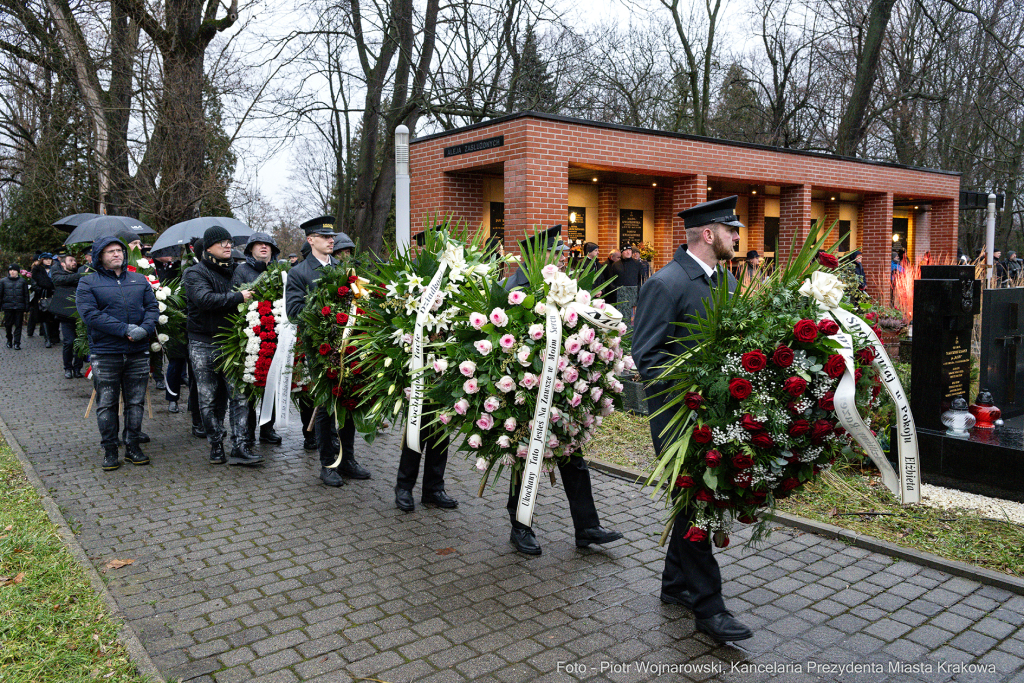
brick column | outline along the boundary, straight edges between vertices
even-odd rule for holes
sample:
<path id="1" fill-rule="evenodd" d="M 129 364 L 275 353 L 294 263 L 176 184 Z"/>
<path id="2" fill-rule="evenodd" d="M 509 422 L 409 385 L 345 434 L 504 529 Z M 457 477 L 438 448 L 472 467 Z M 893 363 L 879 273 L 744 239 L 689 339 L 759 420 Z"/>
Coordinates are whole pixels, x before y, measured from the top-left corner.
<path id="1" fill-rule="evenodd" d="M 617 251 L 619 246 L 618 241 L 618 187 L 614 185 L 601 184 L 598 188 L 598 235 L 600 259 L 605 260 L 612 251 Z"/>
<path id="2" fill-rule="evenodd" d="M 678 245 L 674 244 L 673 223 L 673 218 L 676 212 L 674 208 L 674 190 L 670 187 L 659 187 L 655 189 L 654 236 L 653 243 L 658 253 L 652 264 L 654 271 L 668 263 Z"/>
<path id="3" fill-rule="evenodd" d="M 932 202 L 927 225 L 931 255 L 933 263 L 955 262 L 958 242 L 958 197 L 954 199 L 938 200 Z M 972 253 L 969 257 L 973 257 Z"/>
<path id="4" fill-rule="evenodd" d="M 838 224 L 839 216 L 839 202 L 826 201 L 824 205 L 824 223 L 822 228 L 824 232 L 831 228 L 833 229 L 826 241 L 824 247 L 829 248 L 837 242 L 841 236 L 840 228 Z"/>
<path id="5" fill-rule="evenodd" d="M 747 237 L 747 248 L 757 250 L 759 254 L 763 254 L 765 250 L 764 237 L 765 198 L 759 195 L 748 196 Z"/>
<path id="6" fill-rule="evenodd" d="M 919 263 L 926 253 L 931 255 L 931 213 L 927 210 L 920 210 L 914 213 L 911 239 L 913 246 L 913 254 L 907 254 L 907 258 L 912 260 L 915 264 Z M 955 249 L 953 254 L 955 258 Z"/>
<path id="7" fill-rule="evenodd" d="M 676 179 L 673 189 L 672 233 L 673 237 L 673 251 L 686 241 L 684 222 L 677 214 L 681 211 L 707 200 L 707 176 L 702 174 Z"/>
<path id="8" fill-rule="evenodd" d="M 568 179 L 568 167 L 565 161 L 526 157 L 505 162 L 504 183 L 506 252 L 518 253 L 518 241 L 556 224 L 567 225 Z"/>
<path id="9" fill-rule="evenodd" d="M 803 243 L 809 234 L 810 230 L 811 210 L 811 185 L 799 185 L 785 186 L 781 189 L 780 204 L 779 248 L 776 257 L 776 263 L 781 266 L 784 256 L 790 252 L 791 244 L 794 253 Z"/>
<path id="10" fill-rule="evenodd" d="M 432 217 L 435 225 L 450 217 L 452 223 L 467 225 L 471 234 L 481 227 L 484 219 L 483 194 L 483 182 L 480 176 L 472 174 L 449 175 L 444 174 L 442 184 L 442 192 L 444 213 L 438 213 Z M 414 233 L 418 232 L 417 226 L 412 226 Z"/>
<path id="11" fill-rule="evenodd" d="M 893 194 L 888 192 L 866 195 L 862 203 L 861 222 L 859 227 L 860 247 L 863 257 L 862 261 L 867 280 L 869 295 L 879 302 L 890 303 L 890 268 L 892 245 Z"/>

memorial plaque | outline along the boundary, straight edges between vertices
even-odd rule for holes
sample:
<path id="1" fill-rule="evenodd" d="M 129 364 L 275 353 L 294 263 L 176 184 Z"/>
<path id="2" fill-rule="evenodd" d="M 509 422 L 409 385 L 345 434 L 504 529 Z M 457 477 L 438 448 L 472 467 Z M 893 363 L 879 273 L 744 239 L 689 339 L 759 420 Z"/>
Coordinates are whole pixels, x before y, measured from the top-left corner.
<path id="1" fill-rule="evenodd" d="M 995 405 L 1001 409 L 1004 421 L 1024 414 L 1024 355 L 1021 348 L 1024 344 L 1024 287 L 985 290 L 982 307 L 980 369 L 979 386 L 989 389 L 992 394 Z"/>
<path id="2" fill-rule="evenodd" d="M 586 241 L 586 207 L 569 207 L 568 209 L 568 228 L 567 241 L 570 246 L 582 243 Z"/>
<path id="3" fill-rule="evenodd" d="M 628 244 L 634 246 L 643 241 L 643 210 L 625 209 L 620 209 L 620 223 L 619 227 L 620 233 L 619 246 Z"/>
<path id="4" fill-rule="evenodd" d="M 502 245 L 504 245 L 504 202 L 490 202 L 490 236 L 501 240 Z"/>
<path id="5" fill-rule="evenodd" d="M 949 333 L 947 340 L 948 346 L 942 351 L 943 355 L 941 374 L 944 402 L 950 402 L 958 396 L 962 396 L 969 400 L 971 358 L 970 354 L 972 329 L 968 329 Z"/>
<path id="6" fill-rule="evenodd" d="M 490 138 L 484 139 L 444 148 L 444 158 L 496 148 L 504 145 L 504 136 L 498 136 Z"/>

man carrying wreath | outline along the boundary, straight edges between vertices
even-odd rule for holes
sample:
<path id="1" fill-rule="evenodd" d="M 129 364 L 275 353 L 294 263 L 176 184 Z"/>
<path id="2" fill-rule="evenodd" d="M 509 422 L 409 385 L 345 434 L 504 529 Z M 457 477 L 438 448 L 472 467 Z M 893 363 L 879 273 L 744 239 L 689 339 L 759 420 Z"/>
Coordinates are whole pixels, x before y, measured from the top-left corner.
<path id="1" fill-rule="evenodd" d="M 686 243 L 678 248 L 671 262 L 648 280 L 640 290 L 635 316 L 632 356 L 641 377 L 649 383 L 647 400 L 652 416 L 672 397 L 658 394 L 668 387 L 657 381 L 664 367 L 693 346 L 683 336 L 686 331 L 677 324 L 706 317 L 705 303 L 712 306 L 711 289 L 725 278 L 730 295 L 735 289 L 738 281 L 718 262 L 732 259 L 742 225 L 735 213 L 737 195 L 702 203 L 680 212 L 686 231 Z M 686 538 L 695 511 L 689 508 L 676 517 L 667 551 L 662 581 L 661 601 L 682 605 L 694 611 L 697 628 L 720 643 L 752 638 L 752 632 L 726 610 L 722 593 L 721 573 L 713 554 L 710 539 L 694 540 Z M 670 410 L 650 418 L 653 443 L 659 456 L 667 445 L 664 431 L 672 419 Z"/>
<path id="2" fill-rule="evenodd" d="M 324 268 L 337 266 L 340 262 L 332 256 L 336 234 L 333 230 L 334 216 L 322 216 L 305 222 L 300 226 L 305 234 L 310 253 L 304 260 L 289 271 L 285 291 L 286 309 L 289 320 L 298 320 L 306 303 L 306 297 L 323 273 Z M 355 421 L 348 417 L 342 425 L 335 425 L 335 416 L 326 410 L 317 409 L 315 424 L 315 438 L 321 466 L 320 479 L 328 486 L 339 487 L 344 484 L 341 474 L 354 479 L 370 479 L 370 473 L 355 460 L 354 451 Z M 342 451 L 342 463 L 335 469 L 329 467 L 336 459 L 339 439 Z"/>

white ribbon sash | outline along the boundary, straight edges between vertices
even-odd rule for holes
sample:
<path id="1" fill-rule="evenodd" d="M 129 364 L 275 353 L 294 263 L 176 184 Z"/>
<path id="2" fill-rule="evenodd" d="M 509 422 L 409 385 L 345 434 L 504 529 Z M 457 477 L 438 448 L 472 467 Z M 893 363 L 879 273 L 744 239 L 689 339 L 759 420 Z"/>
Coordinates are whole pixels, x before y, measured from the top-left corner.
<path id="1" fill-rule="evenodd" d="M 413 333 L 410 372 L 412 381 L 407 423 L 406 444 L 412 451 L 421 452 L 420 436 L 422 419 L 423 393 L 423 327 L 439 292 L 448 266 L 448 259 L 441 259 L 437 271 L 420 298 Z"/>
<path id="2" fill-rule="evenodd" d="M 618 309 L 613 306 L 605 306 L 603 311 L 597 309 L 592 306 L 579 304 L 574 304 L 580 318 L 596 327 L 607 330 L 614 330 L 622 319 L 622 314 Z"/>
<path id="3" fill-rule="evenodd" d="M 883 385 L 895 404 L 899 425 L 898 458 L 900 473 L 897 486 L 886 484 L 894 494 L 899 496 L 903 504 L 919 503 L 921 493 L 919 477 L 919 452 L 915 422 L 904 390 L 885 348 L 869 325 L 857 316 L 843 309 L 836 308 L 830 311 L 847 330 L 855 329 L 865 336 L 874 352 L 874 365 L 878 371 Z M 870 441 L 877 447 L 877 442 L 869 432 Z M 864 442 L 857 441 L 868 450 Z"/>
<path id="4" fill-rule="evenodd" d="M 263 395 L 256 411 L 259 417 L 258 422 L 261 426 L 270 422 L 273 417 L 275 406 L 278 408 L 277 423 L 285 427 L 289 426 L 290 416 L 290 398 L 294 359 L 294 347 L 296 340 L 296 326 L 289 321 L 285 309 L 283 320 L 277 326 L 277 347 L 270 366 Z M 283 271 L 281 275 L 283 288 L 287 287 L 287 271 Z"/>
<path id="5" fill-rule="evenodd" d="M 541 464 L 547 444 L 550 415 L 561 345 L 562 326 L 560 313 L 556 305 L 547 304 L 545 332 L 546 338 L 544 362 L 535 410 L 531 438 L 527 455 L 516 516 L 517 521 L 527 526 L 531 526 L 539 485 Z"/>

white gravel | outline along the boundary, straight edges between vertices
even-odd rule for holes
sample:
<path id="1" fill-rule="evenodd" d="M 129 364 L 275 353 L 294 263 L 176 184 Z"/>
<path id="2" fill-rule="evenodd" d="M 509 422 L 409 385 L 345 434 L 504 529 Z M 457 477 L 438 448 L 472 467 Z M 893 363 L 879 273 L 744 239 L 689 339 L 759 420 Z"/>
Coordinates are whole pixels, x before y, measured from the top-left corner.
<path id="1" fill-rule="evenodd" d="M 1008 501 L 926 484 L 922 484 L 922 504 L 945 509 L 963 508 L 976 510 L 980 512 L 982 516 L 1001 520 L 1008 519 L 1018 523 L 1024 524 L 1024 504 Z"/>

